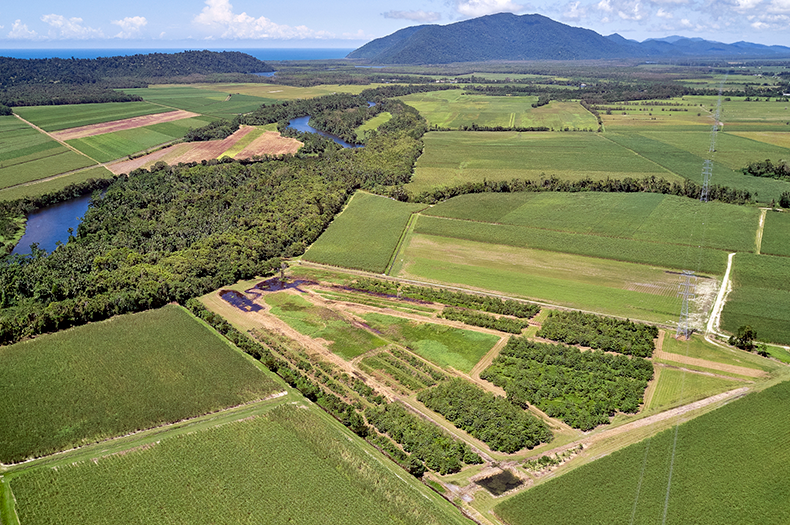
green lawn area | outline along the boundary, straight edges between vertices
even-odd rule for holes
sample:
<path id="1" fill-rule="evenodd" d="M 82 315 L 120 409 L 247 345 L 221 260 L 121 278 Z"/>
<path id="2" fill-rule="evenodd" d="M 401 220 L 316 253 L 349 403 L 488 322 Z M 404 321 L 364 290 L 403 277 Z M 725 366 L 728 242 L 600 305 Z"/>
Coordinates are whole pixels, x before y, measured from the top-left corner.
<path id="1" fill-rule="evenodd" d="M 116 317 L 104 322 L 93 323 L 0 348 L 0 432 L 0 462 L 15 462 L 131 432 L 195 416 L 264 397 L 274 392 L 279 387 L 237 350 L 180 306 L 167 306 L 160 309 Z"/>
<path id="2" fill-rule="evenodd" d="M 402 252 L 404 261 L 393 268 L 393 276 L 486 291 L 496 291 L 506 295 L 652 322 L 675 323 L 681 305 L 676 296 L 678 278 L 663 268 L 541 250 L 414 234 Z"/>
<path id="3" fill-rule="evenodd" d="M 255 416 L 203 430 L 168 438 L 117 454 L 50 468 L 31 469 L 10 479 L 21 523 L 121 523 L 130 524 L 175 523 L 317 524 L 336 523 L 363 525 L 461 525 L 468 522 L 455 507 L 385 458 L 315 406 L 289 402 Z"/>
<path id="4" fill-rule="evenodd" d="M 79 104 L 55 106 L 35 106 L 14 108 L 15 113 L 44 130 L 50 132 L 141 116 L 166 112 L 172 110 L 161 106 L 144 102 L 115 102 L 111 103 Z"/>
<path id="5" fill-rule="evenodd" d="M 407 104 L 417 109 L 431 126 L 454 129 L 473 125 L 493 127 L 499 126 L 507 128 L 547 127 L 560 132 L 563 128 L 575 129 L 596 130 L 598 126 L 597 119 L 577 102 L 568 102 L 554 101 L 549 104 L 533 109 L 532 104 L 537 102 L 538 96 L 491 96 L 468 93 L 462 90 L 443 90 L 409 95 L 399 98 Z"/>
<path id="6" fill-rule="evenodd" d="M 425 148 L 416 165 L 415 174 L 406 189 L 417 194 L 437 186 L 455 186 L 463 183 L 481 181 L 508 181 L 514 178 L 537 180 L 554 176 L 564 180 L 576 180 L 588 177 L 598 181 L 608 178 L 622 179 L 626 177 L 639 178 L 647 176 L 662 177 L 671 181 L 683 180 L 657 163 L 647 159 L 596 133 L 550 132 L 430 132 L 423 137 Z M 696 171 L 701 171 L 701 161 Z"/>
<path id="7" fill-rule="evenodd" d="M 733 259 L 732 280 L 733 291 L 728 296 L 721 318 L 721 328 L 735 334 L 740 326 L 749 325 L 756 330 L 758 340 L 783 344 L 790 344 L 790 258 L 765 255 L 745 254 L 738 253 Z"/>
<path id="8" fill-rule="evenodd" d="M 369 314 L 363 317 L 367 323 L 384 337 L 407 347 L 424 358 L 442 367 L 451 367 L 468 374 L 474 366 L 493 346 L 499 340 L 498 336 L 429 323 L 423 323 L 381 314 Z"/>
<path id="9" fill-rule="evenodd" d="M 754 393 L 681 425 L 677 430 L 671 429 L 533 487 L 497 505 L 494 512 L 508 525 L 530 525 L 568 523 L 600 524 L 625 523 L 644 524 L 661 523 L 674 524 L 716 525 L 726 523 L 778 525 L 790 522 L 790 500 L 787 496 L 787 474 L 790 469 L 790 448 L 786 446 L 786 437 L 790 432 L 790 382 L 785 382 L 764 391 Z"/>
<path id="10" fill-rule="evenodd" d="M 730 380 L 677 369 L 661 367 L 656 389 L 647 408 L 652 411 L 662 411 L 674 407 L 690 403 L 730 390 L 744 386 L 743 382 L 735 380 Z"/>
<path id="11" fill-rule="evenodd" d="M 284 321 L 294 329 L 304 335 L 329 341 L 329 349 L 345 359 L 350 360 L 374 348 L 385 346 L 386 342 L 372 333 L 360 327 L 355 326 L 336 312 L 327 308 L 317 306 L 300 296 L 282 292 L 265 295 L 265 302 L 271 306 L 271 313 Z"/>
<path id="12" fill-rule="evenodd" d="M 382 112 L 366 122 L 355 130 L 358 137 L 363 138 L 366 136 L 369 131 L 376 130 L 382 125 L 388 122 L 392 118 L 392 114 L 388 112 Z"/>
<path id="13" fill-rule="evenodd" d="M 334 220 L 327 229 L 309 249 L 304 256 L 305 260 L 337 266 L 366 270 L 382 274 L 387 267 L 412 213 L 424 208 L 424 204 L 403 203 L 391 199 L 358 191 L 349 202 L 347 206 Z"/>

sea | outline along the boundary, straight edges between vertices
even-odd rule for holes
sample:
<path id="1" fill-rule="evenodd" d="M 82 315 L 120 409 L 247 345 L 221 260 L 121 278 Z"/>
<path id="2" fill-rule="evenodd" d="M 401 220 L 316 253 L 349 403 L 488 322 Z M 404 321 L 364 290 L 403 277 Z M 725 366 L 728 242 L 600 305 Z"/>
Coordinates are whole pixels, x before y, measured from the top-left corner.
<path id="1" fill-rule="evenodd" d="M 102 49 L 0 49 L 0 56 L 5 57 L 24 59 L 57 58 L 65 59 L 69 58 L 90 59 L 101 57 L 120 56 L 155 53 L 175 53 L 192 49 L 188 48 L 142 48 L 128 49 L 104 48 Z M 258 48 L 214 49 L 208 48 L 211 51 L 239 51 L 250 55 L 263 61 L 321 60 L 341 59 L 348 55 L 354 48 Z M 193 48 L 200 51 L 206 48 Z"/>

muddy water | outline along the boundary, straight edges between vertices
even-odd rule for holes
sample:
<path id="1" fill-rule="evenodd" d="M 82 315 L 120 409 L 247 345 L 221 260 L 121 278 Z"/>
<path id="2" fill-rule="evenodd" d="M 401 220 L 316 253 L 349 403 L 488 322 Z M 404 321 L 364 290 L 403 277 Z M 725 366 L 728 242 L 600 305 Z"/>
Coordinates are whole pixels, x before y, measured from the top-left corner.
<path id="1" fill-rule="evenodd" d="M 501 473 L 476 481 L 477 484 L 483 487 L 493 495 L 498 496 L 508 491 L 516 488 L 523 484 L 522 480 L 516 476 L 509 470 L 504 470 Z"/>

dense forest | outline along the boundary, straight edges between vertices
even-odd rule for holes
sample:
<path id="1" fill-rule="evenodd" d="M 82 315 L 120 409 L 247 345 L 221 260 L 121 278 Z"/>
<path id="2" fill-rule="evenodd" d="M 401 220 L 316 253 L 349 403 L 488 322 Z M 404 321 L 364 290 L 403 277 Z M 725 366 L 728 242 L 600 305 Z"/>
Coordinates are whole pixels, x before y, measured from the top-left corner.
<path id="1" fill-rule="evenodd" d="M 7 343 L 35 334 L 194 297 L 243 278 L 266 274 L 279 266 L 279 258 L 300 255 L 325 228 L 353 191 L 406 183 L 411 175 L 413 163 L 423 147 L 413 124 L 425 125 L 414 112 L 394 116 L 387 128 L 369 139 L 367 148 L 356 150 L 329 150 L 315 158 L 291 157 L 253 162 L 227 160 L 175 166 L 159 163 L 149 171 L 138 170 L 113 182 L 102 196 L 96 194 L 82 224 L 68 242 L 49 255 L 38 249 L 30 256 L 8 258 L 0 267 L 0 342 Z M 10 211 L 20 210 L 21 203 L 6 204 Z"/>
<path id="2" fill-rule="evenodd" d="M 574 347 L 537 343 L 518 337 L 513 337 L 492 364 L 479 376 L 506 390 L 509 401 L 524 407 L 530 402 L 551 417 L 559 418 L 571 426 L 585 431 L 606 423 L 617 412 L 633 413 L 638 411 L 648 382 L 653 376 L 653 366 L 651 362 L 642 358 L 608 354 L 600 351 L 582 351 Z"/>
<path id="3" fill-rule="evenodd" d="M 423 392 L 418 395 L 417 399 L 431 409 L 442 415 L 459 428 L 486 443 L 493 450 L 509 453 L 514 453 L 526 447 L 531 449 L 540 444 L 550 442 L 553 437 L 545 423 L 530 413 L 514 405 L 504 398 L 485 391 L 460 378 L 455 378 Z"/>
<path id="4" fill-rule="evenodd" d="M 658 335 L 658 330 L 656 326 L 635 323 L 629 320 L 623 320 L 576 311 L 551 311 L 536 335 L 540 337 L 573 345 L 578 345 L 591 348 L 641 357 L 651 357 L 655 347 L 655 339 Z"/>

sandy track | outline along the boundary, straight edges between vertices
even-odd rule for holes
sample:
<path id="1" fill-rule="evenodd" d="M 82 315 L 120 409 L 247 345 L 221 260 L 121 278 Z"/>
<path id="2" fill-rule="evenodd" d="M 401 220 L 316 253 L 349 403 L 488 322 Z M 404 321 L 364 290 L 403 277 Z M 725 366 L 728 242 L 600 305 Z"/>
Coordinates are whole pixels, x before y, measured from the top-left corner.
<path id="1" fill-rule="evenodd" d="M 155 124 L 170 122 L 200 116 L 199 114 L 182 110 L 168 112 L 150 115 L 139 116 L 121 120 L 102 123 L 78 127 L 52 133 L 52 136 L 62 141 L 82 138 L 114 132 L 138 128 Z"/>

